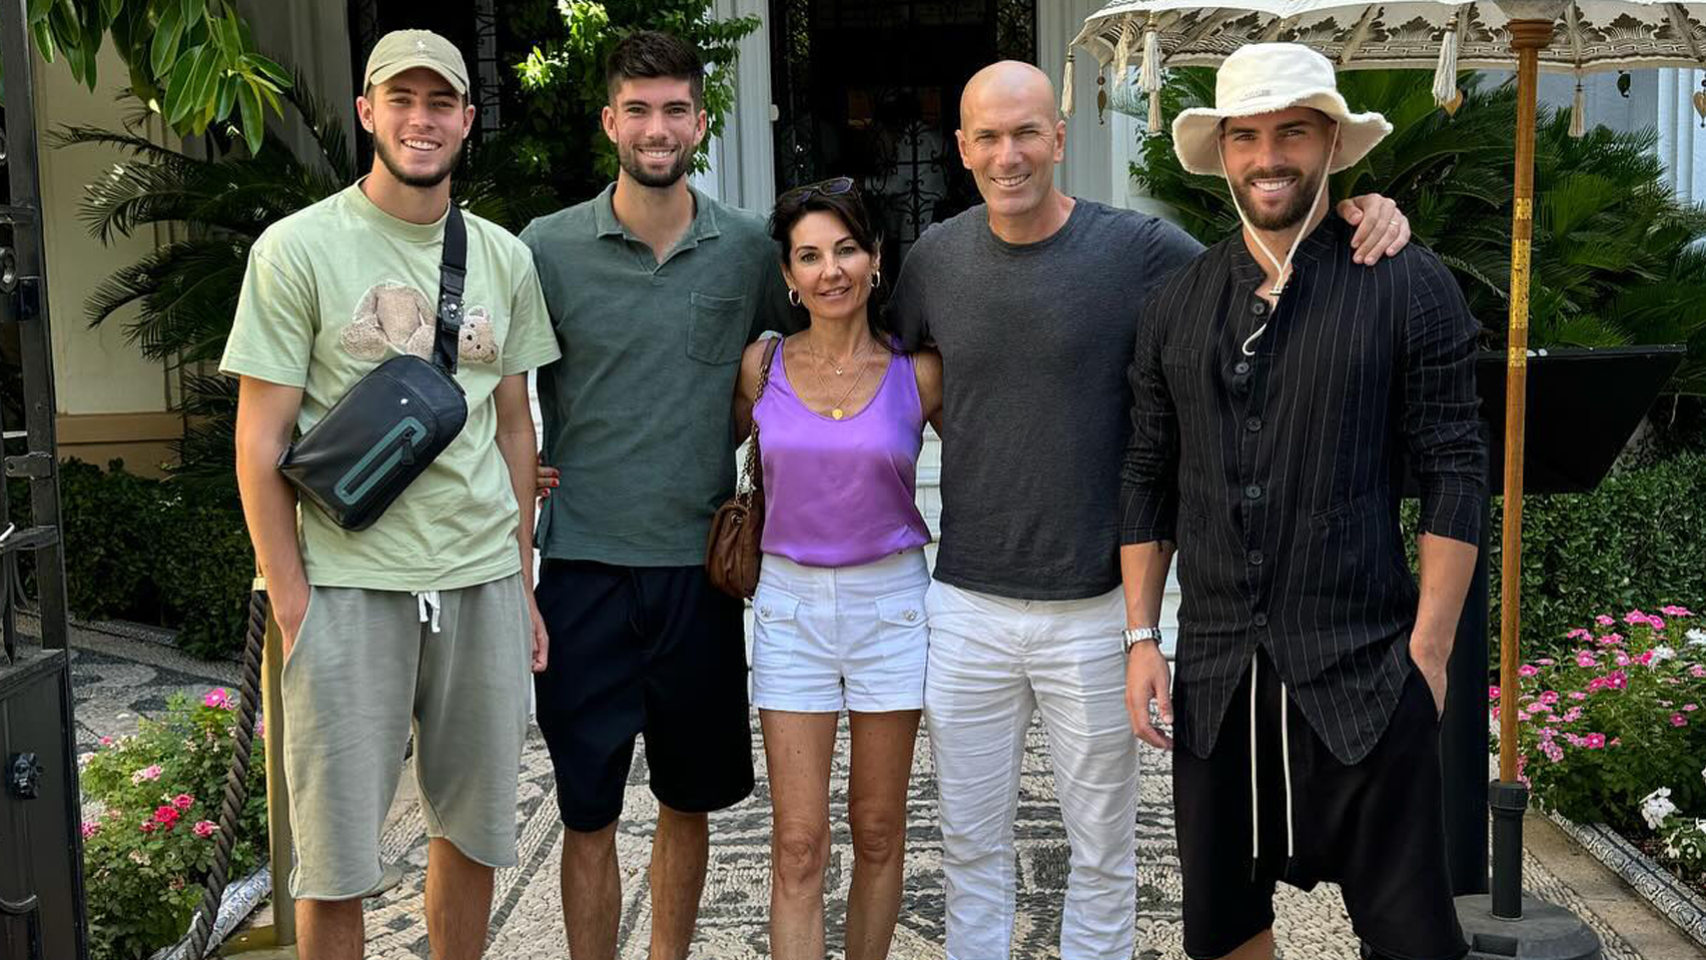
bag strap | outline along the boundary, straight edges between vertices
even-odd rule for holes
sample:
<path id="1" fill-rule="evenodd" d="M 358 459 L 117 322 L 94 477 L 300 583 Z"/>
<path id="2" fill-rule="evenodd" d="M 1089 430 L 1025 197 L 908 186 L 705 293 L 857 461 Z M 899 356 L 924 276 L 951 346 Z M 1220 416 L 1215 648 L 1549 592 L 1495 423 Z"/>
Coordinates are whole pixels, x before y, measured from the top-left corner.
<path id="1" fill-rule="evenodd" d="M 762 490 L 762 482 L 761 459 L 759 450 L 758 425 L 754 415 L 751 430 L 751 438 L 743 467 L 743 487 L 742 496 L 748 498 L 745 502 L 749 507 L 751 494 Z M 775 355 L 782 341 L 782 337 L 775 337 L 767 346 L 761 367 L 760 377 L 753 405 L 754 412 L 765 391 L 768 384 Z"/>
<path id="2" fill-rule="evenodd" d="M 459 330 L 463 312 L 463 296 L 465 287 L 467 239 L 464 219 L 457 205 L 452 200 L 445 223 L 433 363 L 447 374 L 454 376 L 457 369 Z"/>

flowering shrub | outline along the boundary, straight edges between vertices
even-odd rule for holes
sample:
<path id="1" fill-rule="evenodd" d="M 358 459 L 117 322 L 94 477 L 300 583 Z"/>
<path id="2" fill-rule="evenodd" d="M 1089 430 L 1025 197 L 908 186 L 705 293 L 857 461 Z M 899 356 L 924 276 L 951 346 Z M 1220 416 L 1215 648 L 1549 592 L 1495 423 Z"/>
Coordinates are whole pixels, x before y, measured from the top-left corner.
<path id="1" fill-rule="evenodd" d="M 80 781 L 85 804 L 103 809 L 82 824 L 92 960 L 139 960 L 181 939 L 202 892 L 201 884 L 213 861 L 219 809 L 223 802 L 237 703 L 224 689 L 215 689 L 197 701 L 174 696 L 161 718 L 143 721 L 135 737 L 102 738 L 100 751 L 83 756 Z M 256 865 L 265 836 L 264 752 L 257 737 L 249 775 L 249 796 L 240 819 L 231 874 L 241 877 Z"/>
<path id="2" fill-rule="evenodd" d="M 1579 823 L 1604 822 L 1635 840 L 1658 840 L 1662 856 L 1675 866 L 1706 865 L 1706 836 L 1692 818 L 1706 818 L 1706 633 L 1691 609 L 1668 605 L 1655 614 L 1635 610 L 1618 617 L 1600 614 L 1591 625 L 1567 632 L 1567 656 L 1538 658 L 1519 667 L 1519 768 L 1537 803 Z M 1497 686 L 1489 690 L 1496 730 L 1499 713 Z"/>

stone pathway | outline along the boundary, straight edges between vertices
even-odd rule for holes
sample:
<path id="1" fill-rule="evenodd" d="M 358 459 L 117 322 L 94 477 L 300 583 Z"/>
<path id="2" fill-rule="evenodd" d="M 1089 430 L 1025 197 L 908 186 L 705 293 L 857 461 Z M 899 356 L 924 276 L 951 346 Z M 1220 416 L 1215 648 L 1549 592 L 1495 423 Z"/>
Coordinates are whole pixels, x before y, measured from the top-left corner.
<path id="1" fill-rule="evenodd" d="M 192 660 L 133 629 L 124 637 L 105 627 L 75 631 L 74 678 L 80 752 L 93 749 L 100 736 L 133 732 L 138 718 L 161 709 L 176 690 L 196 695 L 234 681 L 234 665 Z M 535 729 L 529 737 L 520 774 L 520 866 L 498 874 L 490 957 L 559 959 L 566 955 L 557 889 L 562 832 L 556 817 L 553 780 L 543 743 Z M 761 776 L 756 794 L 739 807 L 713 816 L 712 860 L 693 957 L 738 960 L 767 957 L 765 924 L 768 898 L 769 810 L 755 723 L 754 748 Z M 1018 902 L 1014 957 L 1057 958 L 1059 915 L 1065 886 L 1068 850 L 1053 793 L 1044 730 L 1034 725 L 1027 738 L 1016 841 Z M 1181 959 L 1178 876 L 1167 755 L 1144 748 L 1138 840 L 1140 845 L 1139 959 Z M 935 818 L 935 784 L 926 735 L 921 732 L 913 771 L 904 901 L 892 955 L 900 960 L 942 957 L 943 888 L 939 865 L 941 842 Z M 405 865 L 400 886 L 368 903 L 369 956 L 386 960 L 429 956 L 422 908 L 426 842 L 418 807 L 407 785 L 395 805 L 383 844 L 387 856 Z M 643 752 L 638 750 L 617 845 L 624 877 L 620 956 L 644 959 L 650 920 L 645 872 L 656 805 L 645 785 Z M 1284 955 L 1319 960 L 1357 960 L 1356 948 L 1335 887 L 1324 884 L 1308 895 L 1282 885 L 1276 901 L 1277 935 Z M 1600 931 L 1607 960 L 1644 960 L 1570 888 L 1530 854 L 1525 856 L 1525 884 L 1540 896 L 1576 909 Z M 837 828 L 827 881 L 831 930 L 838 930 L 844 918 L 851 863 L 850 839 L 844 826 Z M 832 817 L 845 825 L 845 741 L 836 764 Z M 1648 912 L 1645 923 L 1664 922 Z M 832 932 L 831 955 L 840 948 Z"/>

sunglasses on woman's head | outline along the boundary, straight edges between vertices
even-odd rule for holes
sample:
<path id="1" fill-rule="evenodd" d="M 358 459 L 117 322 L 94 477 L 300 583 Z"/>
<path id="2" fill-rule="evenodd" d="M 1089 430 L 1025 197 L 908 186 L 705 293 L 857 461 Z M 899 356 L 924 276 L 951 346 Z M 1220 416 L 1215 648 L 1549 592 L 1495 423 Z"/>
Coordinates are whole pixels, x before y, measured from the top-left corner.
<path id="1" fill-rule="evenodd" d="M 782 195 L 779 202 L 800 202 L 814 194 L 820 194 L 824 196 L 836 196 L 851 193 L 856 189 L 856 184 L 852 177 L 841 176 L 790 189 Z"/>

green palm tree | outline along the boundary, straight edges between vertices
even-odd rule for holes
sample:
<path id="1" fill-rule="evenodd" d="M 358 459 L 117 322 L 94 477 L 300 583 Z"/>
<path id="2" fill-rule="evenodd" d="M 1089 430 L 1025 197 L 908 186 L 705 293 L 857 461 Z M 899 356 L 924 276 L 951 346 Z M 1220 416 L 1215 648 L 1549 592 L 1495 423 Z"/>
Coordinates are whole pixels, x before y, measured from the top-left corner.
<path id="1" fill-rule="evenodd" d="M 179 374 L 188 429 L 177 447 L 176 474 L 185 479 L 234 487 L 235 384 L 209 370 L 225 349 L 251 245 L 269 225 L 346 187 L 357 177 L 354 156 L 339 124 L 299 77 L 283 98 L 310 133 L 313 149 L 304 157 L 269 130 L 264 148 L 254 153 L 228 135 L 214 137 L 222 156 L 205 160 L 166 148 L 134 133 L 87 127 L 62 127 L 51 140 L 58 147 L 97 143 L 125 156 L 103 178 L 86 186 L 79 213 L 92 234 L 105 242 L 157 224 L 181 225 L 180 235 L 110 276 L 88 297 L 84 309 L 92 327 L 111 322 L 119 311 L 135 303 L 138 313 L 122 327 L 126 337 L 147 356 Z M 504 151 L 471 146 L 453 181 L 457 203 L 514 231 L 554 206 L 555 200 Z"/>
<path id="2" fill-rule="evenodd" d="M 1579 139 L 1568 136 L 1568 114 L 1542 107 L 1536 142 L 1536 212 L 1530 297 L 1532 347 L 1683 343 L 1690 347 L 1686 363 L 1666 389 L 1675 394 L 1706 398 L 1706 315 L 1697 306 L 1706 296 L 1706 255 L 1696 242 L 1706 231 L 1706 209 L 1681 203 L 1665 182 L 1652 130 L 1624 134 L 1598 126 Z M 1490 85 L 1473 75 L 1464 79 L 1464 101 L 1453 117 L 1433 104 L 1430 74 L 1419 71 L 1357 71 L 1340 74 L 1340 87 L 1354 108 L 1382 112 L 1395 129 L 1367 158 L 1331 179 L 1334 200 L 1375 190 L 1395 199 L 1410 218 L 1413 234 L 1454 271 L 1475 315 L 1483 321 L 1487 346 L 1503 345 L 1509 296 L 1512 132 L 1515 124 L 1515 89 L 1509 84 Z M 1145 139 L 1131 175 L 1153 196 L 1173 207 L 1185 229 L 1206 243 L 1216 242 L 1239 228 L 1224 179 L 1186 174 L 1177 162 L 1169 134 Z M 1206 68 L 1173 70 L 1161 95 L 1167 123 L 1182 109 L 1214 102 L 1214 73 Z M 1146 103 L 1116 96 L 1113 108 L 1142 116 Z"/>

